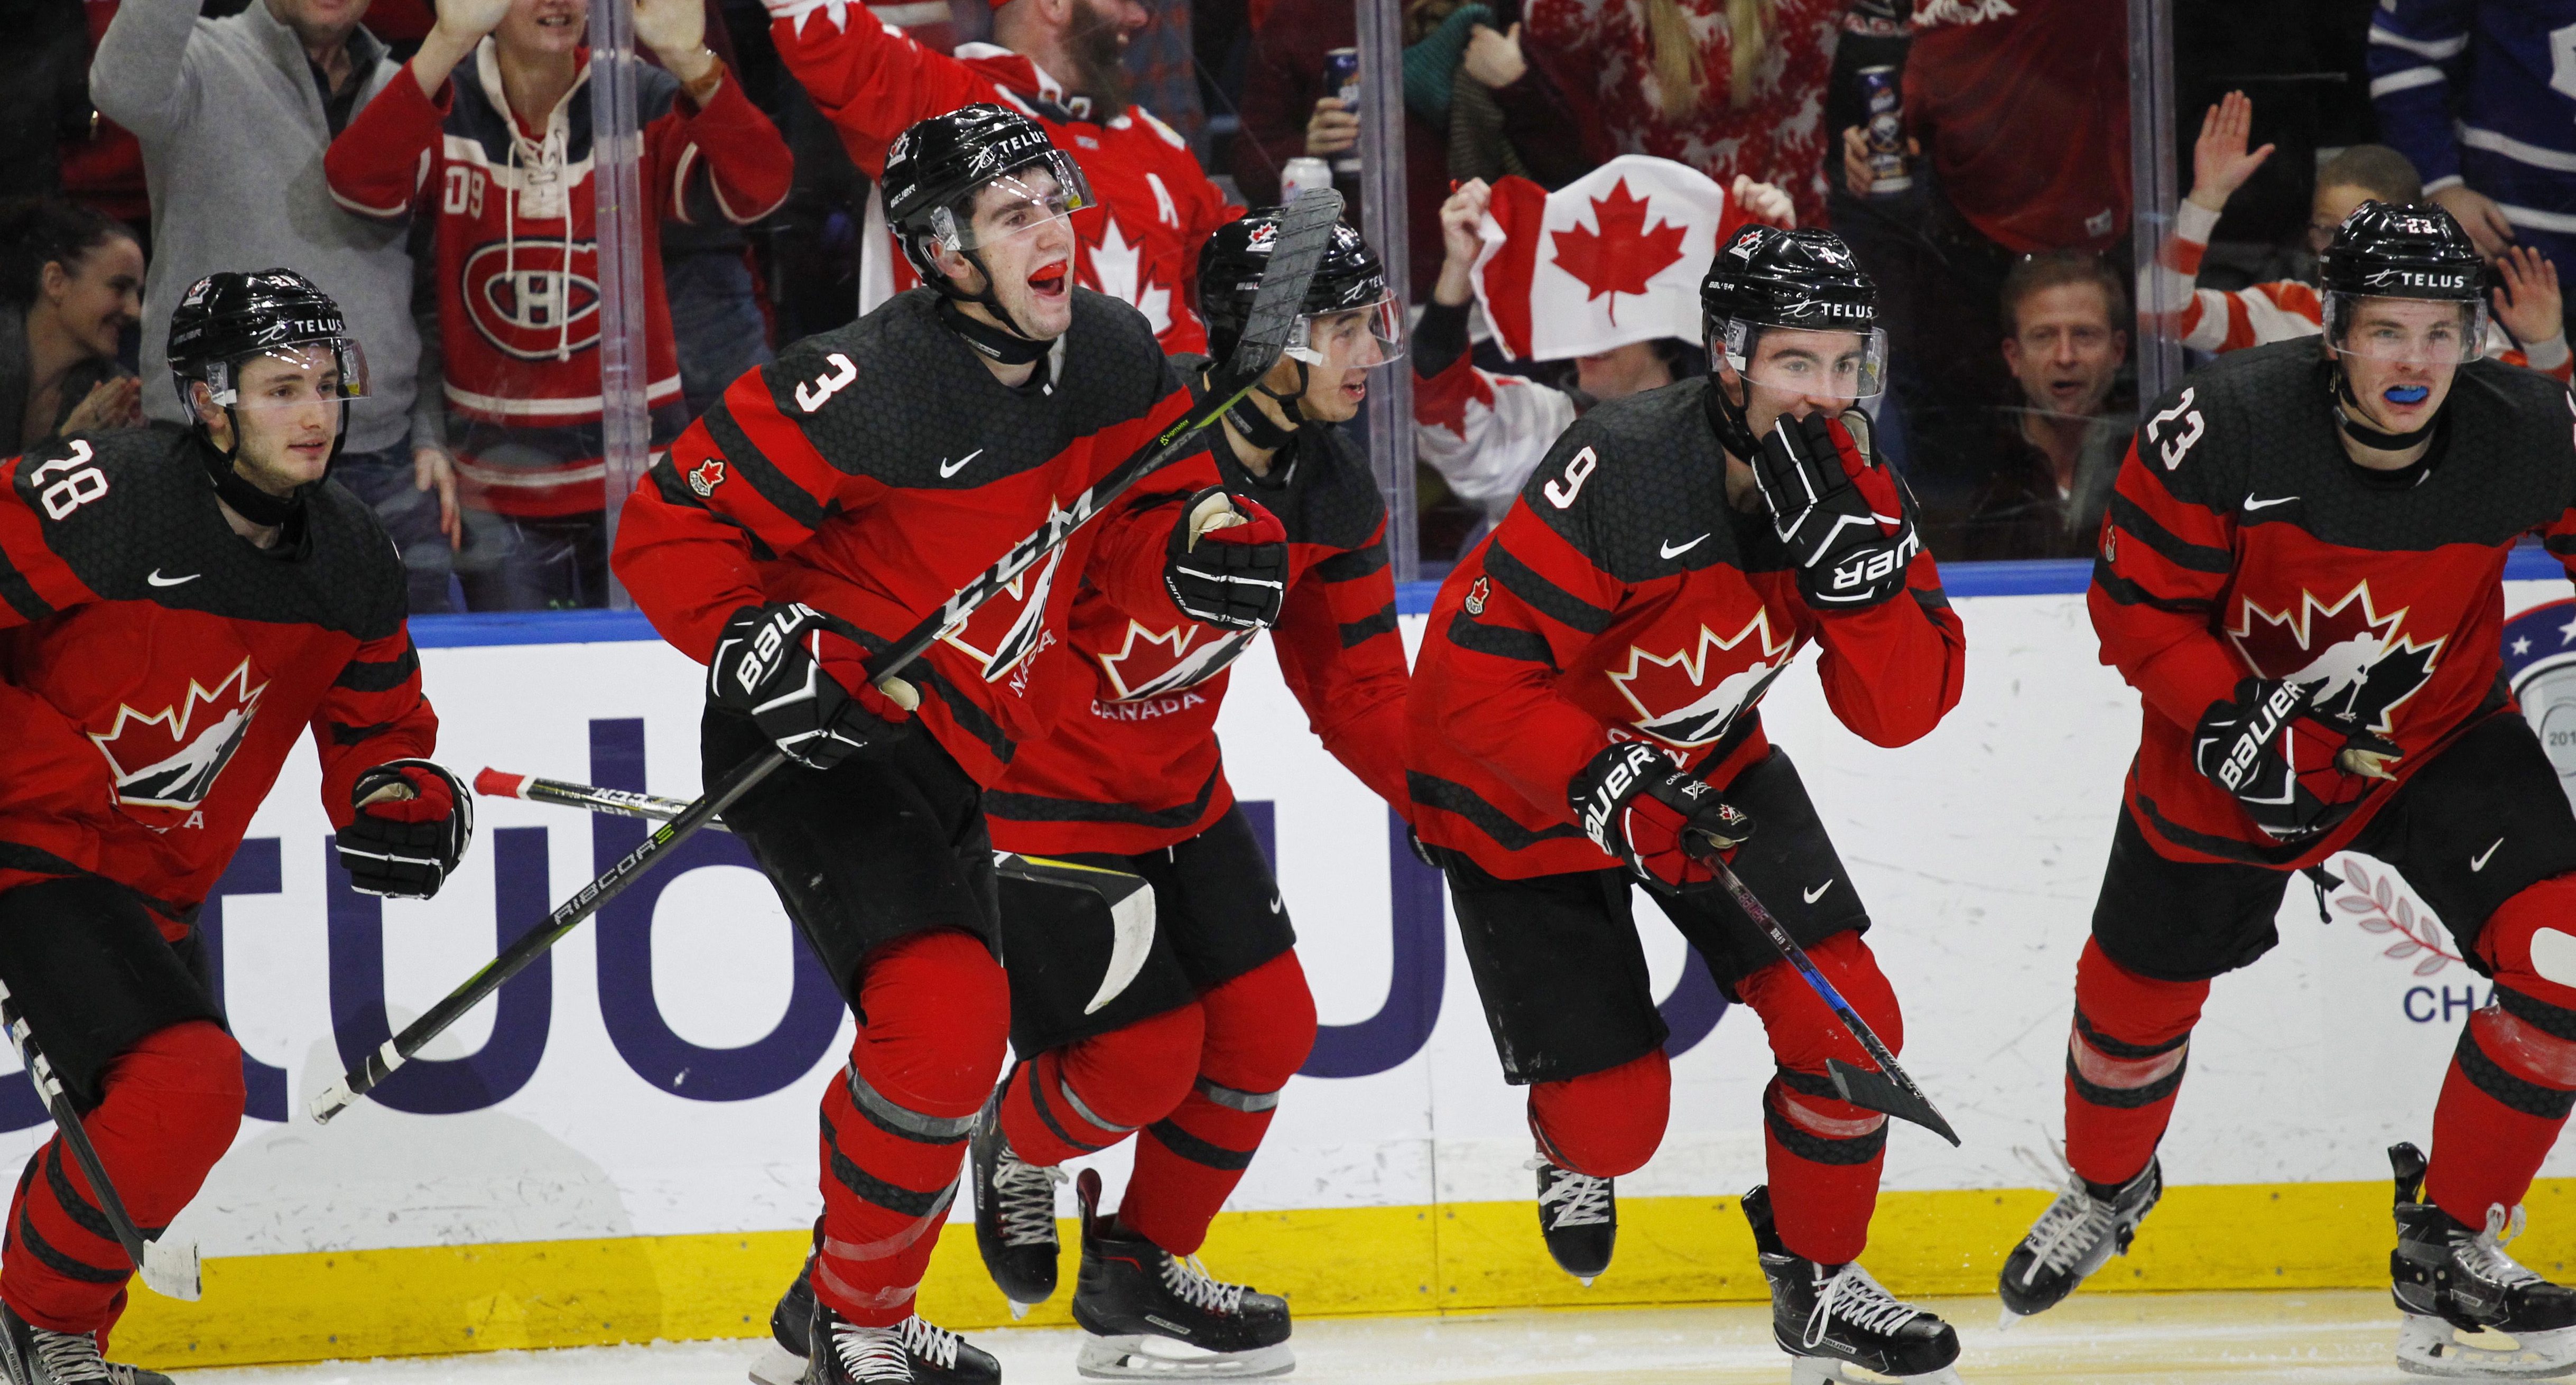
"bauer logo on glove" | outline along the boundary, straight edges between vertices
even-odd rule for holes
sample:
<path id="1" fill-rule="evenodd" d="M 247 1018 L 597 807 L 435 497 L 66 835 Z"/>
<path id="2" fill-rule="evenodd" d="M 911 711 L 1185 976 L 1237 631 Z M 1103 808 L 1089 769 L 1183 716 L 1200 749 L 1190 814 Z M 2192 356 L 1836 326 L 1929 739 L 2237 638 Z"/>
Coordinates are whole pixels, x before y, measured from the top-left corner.
<path id="1" fill-rule="evenodd" d="M 763 607 L 744 606 L 727 621 L 710 661 L 708 701 L 722 709 L 750 718 L 786 755 L 810 769 L 827 769 L 903 721 L 918 702 L 917 692 L 901 679 L 887 678 L 882 686 L 871 686 L 865 672 L 865 652 L 847 632 L 846 624 L 803 603 L 777 603 Z"/>
<path id="2" fill-rule="evenodd" d="M 1801 593 L 1810 604 L 1826 611 L 1863 609 L 1880 604 L 1905 588 L 1908 566 L 1923 548 L 1902 490 L 1892 474 L 1871 460 L 1852 423 L 1816 412 L 1802 418 L 1782 415 L 1766 435 L 1752 464 L 1756 486 L 1773 520 L 1774 530 L 1796 564 Z"/>
<path id="3" fill-rule="evenodd" d="M 1749 816 L 1721 799 L 1709 784 L 1676 768 L 1667 754 L 1643 742 L 1624 742 L 1607 747 L 1568 783 L 1569 805 L 1595 845 L 1627 864 L 1646 883 L 1672 890 L 1699 889 L 1713 884 L 1717 876 L 1707 858 L 1731 852 L 1749 836 L 1754 826 Z"/>

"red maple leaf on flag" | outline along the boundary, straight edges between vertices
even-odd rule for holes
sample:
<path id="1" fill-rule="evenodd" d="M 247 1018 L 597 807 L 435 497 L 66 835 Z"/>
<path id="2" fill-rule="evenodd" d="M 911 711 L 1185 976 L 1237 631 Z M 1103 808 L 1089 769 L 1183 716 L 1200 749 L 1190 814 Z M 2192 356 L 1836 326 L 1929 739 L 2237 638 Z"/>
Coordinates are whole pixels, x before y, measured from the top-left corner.
<path id="1" fill-rule="evenodd" d="M 1588 287 L 1587 301 L 1614 294 L 1609 312 L 1615 324 L 1615 294 L 1644 295 L 1650 279 L 1681 259 L 1686 227 L 1663 221 L 1650 230 L 1645 226 L 1649 203 L 1629 193 L 1623 178 L 1616 182 L 1607 198 L 1590 199 L 1597 231 L 1578 226 L 1552 234 L 1555 264 Z"/>

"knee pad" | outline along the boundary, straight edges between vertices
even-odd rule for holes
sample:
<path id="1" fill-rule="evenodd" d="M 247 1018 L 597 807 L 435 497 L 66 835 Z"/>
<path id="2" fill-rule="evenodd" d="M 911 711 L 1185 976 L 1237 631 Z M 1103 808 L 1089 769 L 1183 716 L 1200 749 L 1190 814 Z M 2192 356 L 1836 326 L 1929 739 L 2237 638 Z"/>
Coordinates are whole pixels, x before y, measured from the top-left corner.
<path id="1" fill-rule="evenodd" d="M 1738 984 L 1738 992 L 1760 1017 L 1776 1060 L 1783 1069 L 1822 1076 L 1827 1058 L 1837 1058 L 1859 1067 L 1875 1066 L 1835 1013 L 1793 965 L 1784 960 L 1758 970 Z M 1858 933 L 1838 933 L 1808 950 L 1811 962 L 1893 1054 L 1902 1052 L 1904 1041 L 1902 1013 L 1891 986 L 1877 966 L 1873 954 Z"/>
<path id="2" fill-rule="evenodd" d="M 102 1117 L 122 1121 L 128 1112 L 152 1123 L 157 1138 L 192 1147 L 210 1144 L 218 1156 L 238 1131 L 245 1103 L 241 1048 L 231 1036 L 212 1021 L 194 1020 L 167 1027 L 145 1037 L 110 1063 L 104 1076 Z"/>
<path id="3" fill-rule="evenodd" d="M 877 1091 L 916 1112 L 943 1117 L 971 1115 L 980 1108 L 997 1079 L 1007 1042 L 1009 1011 L 1008 981 L 983 942 L 961 931 L 947 929 L 904 936 L 871 952 L 865 962 L 860 990 L 862 1027 L 852 1057 L 861 1076 Z"/>
<path id="4" fill-rule="evenodd" d="M 1206 1025 L 1200 1006 L 1194 1002 L 1145 1018 L 1102 1035 L 1077 1041 L 1057 1051 L 1057 1071 L 1068 1090 L 1064 1094 L 1083 1118 L 1105 1129 L 1136 1129 L 1163 1117 L 1187 1097 L 1198 1075 Z M 1027 1077 L 1040 1081 L 1039 1065 L 1033 1065 Z"/>
<path id="5" fill-rule="evenodd" d="M 2520 890 L 2495 909 L 2478 932 L 2475 950 L 2492 968 L 2497 983 L 2554 1006 L 2576 1011 L 2576 873 L 2551 877 Z"/>
<path id="6" fill-rule="evenodd" d="M 1670 1093 L 1669 1064 L 1659 1048 L 1613 1068 L 1575 1078 L 1533 1084 L 1528 1101 L 1530 1124 L 1542 1147 L 1561 1166 L 1595 1177 L 1618 1177 L 1643 1166 L 1658 1147 L 1667 1122 Z"/>
<path id="7" fill-rule="evenodd" d="M 1206 1015 L 1206 1036 L 1198 1074 L 1225 1087 L 1252 1094 L 1277 1093 L 1294 1076 L 1310 1053 L 1318 1030 L 1315 1003 L 1298 959 L 1293 950 L 1207 991 L 1200 1000 Z"/>

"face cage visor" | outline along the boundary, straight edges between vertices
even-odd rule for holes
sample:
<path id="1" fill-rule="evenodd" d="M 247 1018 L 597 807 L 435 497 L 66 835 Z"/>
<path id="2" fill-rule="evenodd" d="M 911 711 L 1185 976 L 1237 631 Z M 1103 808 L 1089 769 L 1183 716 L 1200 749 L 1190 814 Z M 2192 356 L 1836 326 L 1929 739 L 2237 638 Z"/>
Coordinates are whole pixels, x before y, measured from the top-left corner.
<path id="1" fill-rule="evenodd" d="M 1289 358 L 1329 370 L 1367 370 L 1402 359 L 1404 352 L 1402 307 L 1389 296 L 1363 306 L 1322 314 L 1300 316 L 1292 327 L 1284 354 Z"/>
<path id="2" fill-rule="evenodd" d="M 2482 354 L 2486 335 L 2488 310 L 2485 301 L 2386 297 L 2334 291 L 2324 295 L 2322 322 L 2325 338 L 2341 352 L 2370 359 L 2433 365 L 2466 363 Z"/>
<path id="3" fill-rule="evenodd" d="M 1710 320 L 1708 328 L 1711 358 L 1720 357 L 1746 382 L 1799 396 L 1855 402 L 1879 396 L 1885 389 L 1888 348 L 1886 332 L 1874 326 L 1866 330 L 1819 330 L 1748 322 L 1741 319 Z"/>
<path id="4" fill-rule="evenodd" d="M 250 411 L 295 409 L 316 403 L 336 403 L 366 397 L 369 391 L 369 372 L 363 348 L 353 339 L 336 339 L 278 346 L 227 361 L 209 362 L 202 373 L 216 407 Z"/>
<path id="5" fill-rule="evenodd" d="M 1077 164 L 1060 150 L 1050 150 L 1040 158 L 977 186 L 955 205 L 932 208 L 930 226 L 941 245 L 955 253 L 964 254 L 992 247 L 1065 220 L 1073 213 L 1097 204 L 1089 183 Z"/>

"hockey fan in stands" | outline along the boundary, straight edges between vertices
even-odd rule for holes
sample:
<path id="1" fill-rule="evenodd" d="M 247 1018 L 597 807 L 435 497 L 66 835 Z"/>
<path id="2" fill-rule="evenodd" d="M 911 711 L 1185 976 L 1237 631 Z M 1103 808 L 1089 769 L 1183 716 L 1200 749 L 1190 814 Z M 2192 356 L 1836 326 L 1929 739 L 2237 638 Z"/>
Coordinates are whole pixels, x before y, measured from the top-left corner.
<path id="1" fill-rule="evenodd" d="M 878 21 L 855 0 L 763 0 L 774 21 L 770 32 L 785 65 L 836 129 L 856 166 L 872 175 L 882 166 L 888 143 L 910 123 L 975 102 L 1001 103 L 1036 121 L 1061 150 L 1080 159 L 1099 194 L 1098 206 L 1075 217 L 1077 283 L 1129 302 L 1147 318 L 1167 352 L 1204 352 L 1207 332 L 1187 301 L 1196 250 L 1215 227 L 1241 214 L 1206 176 L 1182 135 L 1129 100 L 1119 54 L 1147 15 L 1137 0 L 995 0 L 994 43 L 963 44 L 954 56 L 933 52 Z"/>
<path id="2" fill-rule="evenodd" d="M 711 668 L 702 744 L 705 782 L 719 784 L 774 746 L 794 758 L 725 812 L 862 1022 L 850 1065 L 823 1097 L 822 1193 L 809 1320 L 792 1345 L 815 1344 L 804 1378 L 816 1384 L 994 1381 L 993 1358 L 913 1315 L 913 1297 L 947 1210 L 975 1120 L 1000 1075 L 1008 1016 L 993 858 L 981 802 L 1023 742 L 1079 710 L 1091 687 L 1069 647 L 1072 603 L 1085 583 L 1158 623 L 1252 629 L 1275 621 L 1288 555 L 1276 521 L 1248 500 L 1231 505 L 1204 453 L 1157 474 L 1093 521 L 895 679 L 869 686 L 861 665 L 1182 413 L 1191 398 L 1134 310 L 1074 286 L 1068 213 L 1090 203 L 1084 175 L 1035 122 L 995 105 L 975 105 L 916 124 L 888 152 L 884 192 L 892 225 L 926 282 L 847 327 L 800 342 L 734 384 L 646 476 L 622 513 L 615 568 L 664 637 Z"/>
<path id="3" fill-rule="evenodd" d="M 426 899 L 458 864 L 471 836 L 470 795 L 431 761 L 437 729 L 405 623 L 406 572 L 374 514 L 324 474 L 344 443 L 348 401 L 365 393 L 363 354 L 333 301 L 298 273 L 275 269 L 202 278 L 173 307 L 166 360 L 195 425 L 70 437 L 0 465 L 0 724 L 10 728 L 0 791 L 0 975 L 79 1111 L 114 1188 L 141 1227 L 162 1228 L 188 1204 L 240 1128 L 245 1100 L 241 1050 L 229 1034 L 196 918 L 298 738 L 310 732 L 321 763 L 321 792 L 350 886 L 369 894 Z M 82 1170 L 55 1137 L 34 1156 L 18 1186 L 0 1259 L 0 1357 L 12 1385 L 166 1384 L 166 1377 L 100 1360 L 104 1339 L 125 1306 L 131 1266 Z"/>
<path id="4" fill-rule="evenodd" d="M 2391 863 L 2438 914 L 2470 966 L 2493 980 L 2493 1000 L 2466 1024 L 2433 1113 L 2430 1170 L 2411 1144 L 2397 1146 L 2395 1294 L 2404 1317 L 2398 1364 L 2419 1373 L 2486 1379 L 2576 1370 L 2576 1295 L 2515 1263 L 2501 1247 L 2522 1224 L 2521 1201 L 2576 1099 L 2576 823 L 2547 754 L 2499 680 L 2502 569 L 2525 533 L 2576 564 L 2576 466 L 2565 387 L 2481 357 L 2484 269 L 2465 231 L 2439 206 L 2365 203 L 2347 218 L 2323 256 L 2322 345 L 2292 340 L 2223 357 L 2151 409 L 2124 464 L 2097 556 L 2089 602 L 2104 653 L 2144 698 L 2143 734 L 2077 979 L 2066 1079 L 2068 1185 L 2009 1259 L 1999 1286 L 2009 1315 L 2050 1308 L 2127 1245 L 2162 1189 L 2157 1155 L 2212 977 L 2249 965 L 2277 943 L 2274 920 L 2290 877 L 2348 849 Z"/>
<path id="5" fill-rule="evenodd" d="M 1416 825 L 1443 869 L 1507 1082 L 1529 1085 L 1541 1228 L 1560 1265 L 1587 1280 L 1607 1266 L 1616 1227 L 1612 1179 L 1642 1166 L 1662 1138 L 1671 1087 L 1659 1019 L 1631 912 L 1630 881 L 1644 880 L 1727 994 L 1760 1014 L 1779 1068 L 1762 1101 L 1770 1182 L 1744 1199 L 1774 1296 L 1776 1339 L 1807 1379 L 1843 1379 L 1846 1365 L 1922 1382 L 1952 1380 L 1957 1334 L 1935 1316 L 1893 1298 L 1860 1266 L 1886 1142 L 1886 1117 L 1838 1098 L 1825 1062 L 1870 1063 L 1853 1037 L 1748 920 L 1714 893 L 1706 852 L 1719 849 L 1891 1049 L 1903 1039 L 1896 997 L 1860 935 L 1870 921 L 1794 766 L 1766 740 L 1754 705 L 1777 673 L 1812 640 L 1829 706 L 1869 741 L 1899 746 L 1927 734 L 1961 696 L 1965 644 L 1898 478 L 1874 453 L 1858 400 L 1878 393 L 1885 363 L 1872 283 L 1831 233 L 1749 226 L 1726 240 L 1702 285 L 1712 374 L 1592 408 L 1559 440 L 1494 534 L 1460 563 L 1439 592 L 1415 671 L 1408 764 Z"/>

